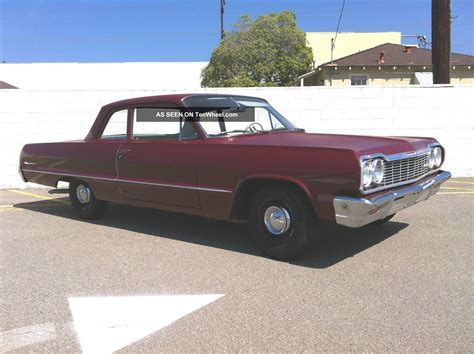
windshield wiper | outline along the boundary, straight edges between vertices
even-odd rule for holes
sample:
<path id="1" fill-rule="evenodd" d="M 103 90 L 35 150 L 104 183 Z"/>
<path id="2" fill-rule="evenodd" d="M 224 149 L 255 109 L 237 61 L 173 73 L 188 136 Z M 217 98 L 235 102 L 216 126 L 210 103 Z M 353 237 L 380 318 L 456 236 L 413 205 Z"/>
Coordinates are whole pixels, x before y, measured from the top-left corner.
<path id="1" fill-rule="evenodd" d="M 271 130 L 272 132 L 275 131 L 304 131 L 304 129 L 300 128 L 294 128 L 278 127 L 280 128 L 276 128 Z"/>
<path id="2" fill-rule="evenodd" d="M 221 136 L 226 135 L 230 133 L 241 133 L 250 134 L 254 134 L 261 133 L 259 134 L 268 133 L 272 131 L 270 130 L 257 130 L 253 131 L 245 130 L 229 130 L 231 131 L 226 131 L 219 133 L 211 135 L 214 136 Z"/>
<path id="3" fill-rule="evenodd" d="M 247 131 L 243 130 L 232 130 L 228 131 L 224 131 L 220 133 L 214 134 L 211 135 L 213 136 L 219 136 L 226 135 L 230 133 L 244 133 Z"/>

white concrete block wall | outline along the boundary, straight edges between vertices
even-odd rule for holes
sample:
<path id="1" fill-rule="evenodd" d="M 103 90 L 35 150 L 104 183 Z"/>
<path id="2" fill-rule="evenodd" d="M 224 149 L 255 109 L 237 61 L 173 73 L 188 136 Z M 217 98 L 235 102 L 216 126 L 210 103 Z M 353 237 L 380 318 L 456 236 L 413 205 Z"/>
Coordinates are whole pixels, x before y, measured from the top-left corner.
<path id="1" fill-rule="evenodd" d="M 130 90 L 134 89 L 145 90 L 151 90 L 161 88 L 174 89 L 183 87 L 192 88 L 200 88 L 201 76 L 202 69 L 206 66 L 208 62 L 127 62 L 123 63 L 0 63 L 0 79 L 23 90 Z"/>
<path id="2" fill-rule="evenodd" d="M 474 176 L 474 161 L 472 155 L 474 116 L 474 86 L 351 87 L 337 88 L 322 87 L 201 89 L 200 91 L 241 94 L 262 97 L 268 100 L 280 111 L 298 126 L 309 131 L 365 135 L 430 136 L 437 138 L 447 149 L 447 159 L 444 167 L 457 176 Z M 25 187 L 17 173 L 18 159 L 22 146 L 27 143 L 57 141 L 83 138 L 89 130 L 101 106 L 120 99 L 177 92 L 189 92 L 189 90 L 181 90 L 153 91 L 149 90 L 129 91 L 120 90 L 92 91 L 0 90 L 0 148 L 2 152 L 0 159 L 0 187 Z"/>

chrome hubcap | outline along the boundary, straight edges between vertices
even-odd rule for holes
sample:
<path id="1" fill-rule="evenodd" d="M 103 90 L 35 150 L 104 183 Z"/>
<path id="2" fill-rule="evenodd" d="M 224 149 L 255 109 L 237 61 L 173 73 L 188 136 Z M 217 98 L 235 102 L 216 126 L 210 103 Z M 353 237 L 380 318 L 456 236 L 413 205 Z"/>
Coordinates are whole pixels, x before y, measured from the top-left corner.
<path id="1" fill-rule="evenodd" d="M 89 202 L 90 201 L 91 193 L 90 189 L 87 187 L 81 184 L 82 185 L 78 185 L 76 189 L 76 195 L 78 200 L 81 204 L 85 204 Z"/>
<path id="2" fill-rule="evenodd" d="M 266 209 L 264 216 L 264 223 L 267 229 L 271 234 L 276 235 L 280 235 L 284 233 L 289 229 L 291 221 L 289 213 L 285 208 L 275 206 L 271 206 Z"/>

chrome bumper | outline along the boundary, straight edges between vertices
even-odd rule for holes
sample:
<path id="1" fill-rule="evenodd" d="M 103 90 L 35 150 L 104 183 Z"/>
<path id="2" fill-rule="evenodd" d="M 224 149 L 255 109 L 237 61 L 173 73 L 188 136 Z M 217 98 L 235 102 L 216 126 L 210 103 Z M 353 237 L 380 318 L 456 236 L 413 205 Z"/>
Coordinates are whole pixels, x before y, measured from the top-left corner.
<path id="1" fill-rule="evenodd" d="M 440 171 L 436 176 L 428 177 L 415 185 L 367 198 L 358 198 L 338 196 L 334 198 L 333 203 L 335 211 L 336 222 L 342 225 L 355 228 L 360 227 L 384 218 L 412 205 L 425 200 L 438 192 L 440 185 L 451 177 L 451 173 L 446 171 Z"/>
<path id="2" fill-rule="evenodd" d="M 20 176 L 23 181 L 24 182 L 26 183 L 27 181 L 25 177 L 21 168 L 21 166 L 18 166 L 18 172 Z"/>

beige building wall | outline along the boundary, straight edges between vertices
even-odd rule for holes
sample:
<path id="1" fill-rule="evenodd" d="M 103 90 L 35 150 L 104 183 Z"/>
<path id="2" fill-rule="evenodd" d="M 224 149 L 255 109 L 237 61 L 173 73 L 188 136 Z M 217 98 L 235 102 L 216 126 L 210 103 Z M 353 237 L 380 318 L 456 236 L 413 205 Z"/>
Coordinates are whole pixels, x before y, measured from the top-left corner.
<path id="1" fill-rule="evenodd" d="M 336 43 L 333 54 L 333 60 L 339 59 L 348 55 L 386 43 L 401 44 L 401 32 L 369 32 L 365 33 L 361 32 L 338 32 Z M 312 49 L 316 67 L 331 60 L 331 39 L 334 38 L 335 32 L 306 32 L 306 37 L 309 45 Z"/>
<path id="2" fill-rule="evenodd" d="M 457 67 L 455 69 L 451 69 L 451 84 L 455 85 L 458 84 L 474 84 L 474 66 L 469 69 L 465 67 L 461 68 Z"/>
<path id="3" fill-rule="evenodd" d="M 347 68 L 338 68 L 338 71 L 329 71 L 323 70 L 324 80 L 324 86 L 331 86 L 331 77 L 332 79 L 332 86 L 351 86 L 351 76 L 367 76 L 367 85 L 372 86 L 405 86 L 413 84 L 414 72 L 409 71 L 402 69 L 394 70 L 390 68 L 389 70 L 378 70 L 378 68 L 367 68 L 364 70 L 361 68 L 353 68 L 350 70 Z"/>

